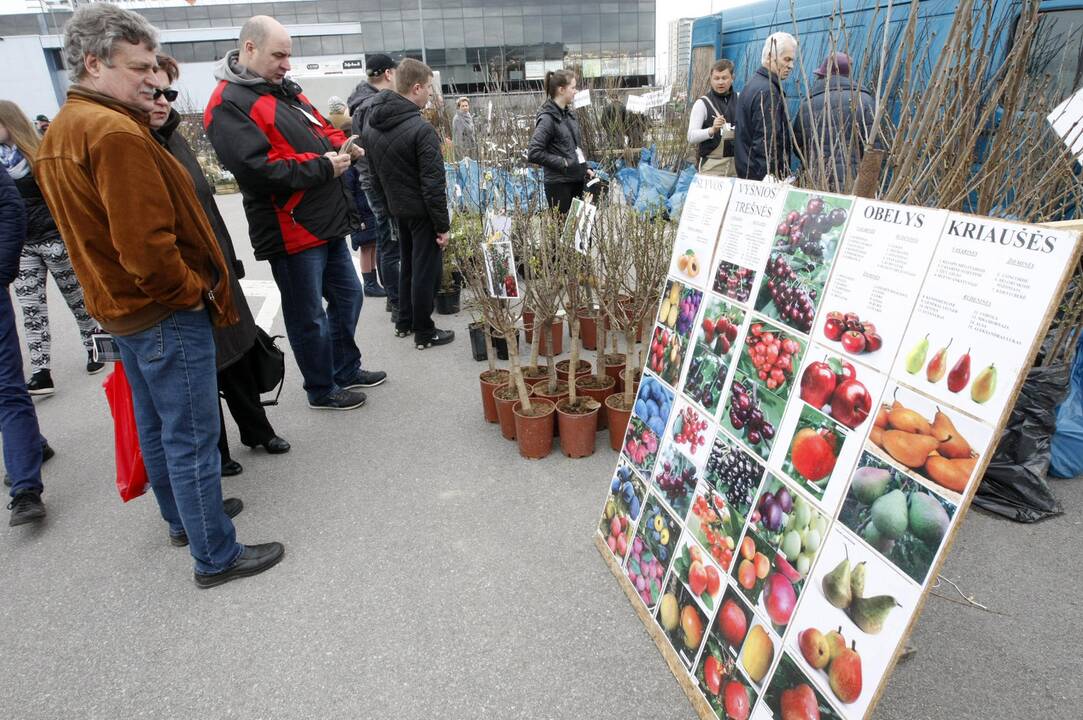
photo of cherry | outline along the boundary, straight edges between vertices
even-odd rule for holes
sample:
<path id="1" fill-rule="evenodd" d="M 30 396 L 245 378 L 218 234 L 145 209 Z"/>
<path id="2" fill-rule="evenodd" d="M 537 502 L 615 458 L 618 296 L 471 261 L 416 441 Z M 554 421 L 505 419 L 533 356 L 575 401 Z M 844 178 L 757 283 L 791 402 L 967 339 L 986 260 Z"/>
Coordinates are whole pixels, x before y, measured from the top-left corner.
<path id="1" fill-rule="evenodd" d="M 786 199 L 781 221 L 776 229 L 775 241 L 755 305 L 755 309 L 803 333 L 809 333 L 812 328 L 817 306 L 830 272 L 853 199 L 822 196 L 792 189 Z"/>

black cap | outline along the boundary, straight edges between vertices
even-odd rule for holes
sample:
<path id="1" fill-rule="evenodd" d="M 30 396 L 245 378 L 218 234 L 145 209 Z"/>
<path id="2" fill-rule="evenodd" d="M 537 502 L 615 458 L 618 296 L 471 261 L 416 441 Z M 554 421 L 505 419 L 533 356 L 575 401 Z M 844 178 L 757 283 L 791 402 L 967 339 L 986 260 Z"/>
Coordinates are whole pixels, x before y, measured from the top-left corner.
<path id="1" fill-rule="evenodd" d="M 369 55 L 366 59 L 366 72 L 369 77 L 374 77 L 382 74 L 388 70 L 396 69 L 397 64 L 390 56 L 382 53 Z"/>
<path id="2" fill-rule="evenodd" d="M 40 114 L 34 119 L 37 121 L 45 122 L 49 122 L 49 118 L 42 114 Z"/>

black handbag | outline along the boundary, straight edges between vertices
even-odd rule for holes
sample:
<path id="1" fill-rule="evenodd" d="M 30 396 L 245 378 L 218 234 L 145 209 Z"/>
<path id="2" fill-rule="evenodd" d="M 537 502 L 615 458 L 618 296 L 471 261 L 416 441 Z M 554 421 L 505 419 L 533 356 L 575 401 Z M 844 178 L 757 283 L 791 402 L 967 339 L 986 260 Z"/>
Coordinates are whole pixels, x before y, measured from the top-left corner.
<path id="1" fill-rule="evenodd" d="M 270 406 L 277 405 L 284 385 L 285 373 L 284 352 L 277 346 L 276 341 L 282 335 L 270 336 L 261 328 L 257 326 L 254 359 L 254 365 L 257 384 L 260 393 L 269 393 L 278 389 L 273 400 L 261 400 L 262 406 Z"/>

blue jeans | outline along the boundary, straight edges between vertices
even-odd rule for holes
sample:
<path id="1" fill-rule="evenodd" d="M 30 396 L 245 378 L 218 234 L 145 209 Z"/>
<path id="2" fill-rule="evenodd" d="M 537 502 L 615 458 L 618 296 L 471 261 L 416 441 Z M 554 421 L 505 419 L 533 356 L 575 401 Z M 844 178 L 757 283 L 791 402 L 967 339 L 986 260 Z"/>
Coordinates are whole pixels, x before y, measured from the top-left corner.
<path id="1" fill-rule="evenodd" d="M 208 314 L 202 311 L 179 311 L 147 330 L 115 337 L 132 391 L 134 411 L 142 454 L 150 483 L 171 534 L 187 533 L 197 574 L 223 573 L 238 557 L 244 548 L 237 543 L 233 523 L 223 510 L 220 457 L 217 446 L 220 425 L 215 364 L 215 346 Z"/>
<path id="2" fill-rule="evenodd" d="M 365 194 L 376 221 L 377 239 L 377 266 L 380 282 L 392 303 L 398 306 L 399 300 L 400 248 L 399 243 L 394 235 L 393 225 L 390 217 L 385 198 L 382 193 L 372 189 L 364 189 Z"/>
<path id="3" fill-rule="evenodd" d="M 345 239 L 340 238 L 295 254 L 275 256 L 269 260 L 273 275 L 281 294 L 283 315 L 289 342 L 304 380 L 304 386 L 310 402 L 318 402 L 339 387 L 350 383 L 361 368 L 361 354 L 354 337 L 363 301 L 362 285 L 351 260 Z M 328 303 L 325 311 L 323 304 L 324 298 Z"/>
<path id="4" fill-rule="evenodd" d="M 41 477 L 42 447 L 45 439 L 41 436 L 33 402 L 27 390 L 23 370 L 20 340 L 17 333 L 13 307 L 8 286 L 0 286 L 0 433 L 3 439 L 3 458 L 6 469 L 12 480 L 11 497 L 24 490 L 41 492 L 43 488 Z"/>

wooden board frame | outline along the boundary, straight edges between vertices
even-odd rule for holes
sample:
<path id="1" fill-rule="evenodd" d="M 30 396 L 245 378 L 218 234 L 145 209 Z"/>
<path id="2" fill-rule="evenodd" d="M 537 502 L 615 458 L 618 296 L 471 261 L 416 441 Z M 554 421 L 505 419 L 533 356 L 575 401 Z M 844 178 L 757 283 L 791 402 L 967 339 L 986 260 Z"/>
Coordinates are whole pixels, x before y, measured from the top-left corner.
<path id="1" fill-rule="evenodd" d="M 940 553 L 930 568 L 928 578 L 937 576 L 953 546 L 959 529 L 971 504 L 1029 373 L 1072 279 L 1083 258 L 1083 220 L 1044 224 L 1074 234 L 1075 247 L 1064 267 L 1053 296 L 1055 300 L 1050 302 L 1033 340 L 1024 365 L 1028 370 L 1018 375 L 999 418 L 993 427 L 990 451 L 983 454 L 956 512 Z M 616 578 L 674 676 L 701 720 L 719 720 L 696 685 L 663 631 L 643 604 L 631 582 L 608 547 L 600 529 L 595 528 L 594 543 L 612 573 Z M 867 720 L 872 717 L 890 678 L 924 609 L 932 588 L 931 584 L 920 591 L 912 616 L 900 636 L 895 650 L 883 673 L 878 679 L 878 686 L 863 717 Z"/>

